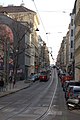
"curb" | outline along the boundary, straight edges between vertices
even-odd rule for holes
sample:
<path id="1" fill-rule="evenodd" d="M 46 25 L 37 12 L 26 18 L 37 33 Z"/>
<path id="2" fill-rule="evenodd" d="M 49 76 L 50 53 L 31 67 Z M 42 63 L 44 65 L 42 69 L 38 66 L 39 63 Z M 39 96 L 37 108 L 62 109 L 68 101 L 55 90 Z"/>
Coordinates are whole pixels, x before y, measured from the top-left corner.
<path id="1" fill-rule="evenodd" d="M 15 90 L 4 94 L 0 96 L 0 98 L 4 97 L 9 95 L 20 91 L 24 89 L 29 88 L 32 84 L 31 82 L 28 86 L 18 89 Z"/>

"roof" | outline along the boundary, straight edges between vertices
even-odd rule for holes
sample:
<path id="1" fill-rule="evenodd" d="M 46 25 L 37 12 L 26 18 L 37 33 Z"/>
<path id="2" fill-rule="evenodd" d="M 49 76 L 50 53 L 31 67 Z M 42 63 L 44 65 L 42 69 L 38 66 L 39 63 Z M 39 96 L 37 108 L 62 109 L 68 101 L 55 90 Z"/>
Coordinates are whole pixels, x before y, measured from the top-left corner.
<path id="1" fill-rule="evenodd" d="M 31 12 L 36 13 L 36 12 L 29 9 L 23 6 L 8 6 L 6 7 L 0 7 L 0 13 L 5 13 L 3 12 L 8 13 L 13 13 L 16 12 L 14 13 L 19 12 Z"/>

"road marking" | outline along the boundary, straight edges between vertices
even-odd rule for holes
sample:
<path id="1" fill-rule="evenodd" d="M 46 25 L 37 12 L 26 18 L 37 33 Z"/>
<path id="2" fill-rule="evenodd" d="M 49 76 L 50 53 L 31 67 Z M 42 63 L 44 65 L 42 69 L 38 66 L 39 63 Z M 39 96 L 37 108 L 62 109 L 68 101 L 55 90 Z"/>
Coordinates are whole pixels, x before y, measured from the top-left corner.
<path id="1" fill-rule="evenodd" d="M 0 109 L 1 109 L 5 106 L 2 105 L 0 105 Z"/>
<path id="2" fill-rule="evenodd" d="M 61 116 L 62 115 L 62 111 L 56 111 L 52 110 L 54 111 L 50 111 L 49 110 L 48 115 L 60 115 Z"/>
<path id="3" fill-rule="evenodd" d="M 15 108 L 7 108 L 1 111 L 5 112 L 11 112 L 15 110 Z"/>

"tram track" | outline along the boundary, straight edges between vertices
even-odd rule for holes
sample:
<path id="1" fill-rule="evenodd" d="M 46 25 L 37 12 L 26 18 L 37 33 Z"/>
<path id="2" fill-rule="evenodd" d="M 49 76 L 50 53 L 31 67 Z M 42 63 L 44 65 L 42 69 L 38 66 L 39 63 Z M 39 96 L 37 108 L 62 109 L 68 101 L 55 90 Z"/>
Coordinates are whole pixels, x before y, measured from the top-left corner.
<path id="1" fill-rule="evenodd" d="M 26 101 L 24 97 L 24 101 L 21 103 L 24 104 L 28 103 L 27 104 L 24 108 L 24 105 L 23 106 L 23 107 L 20 111 L 10 115 L 5 119 L 3 120 L 9 120 L 20 114 L 21 114 L 30 108 L 32 104 L 33 105 L 34 104 L 35 106 L 36 102 L 38 103 L 40 99 L 41 99 L 45 96 L 47 96 L 48 93 L 51 94 L 52 97 L 50 101 L 51 101 L 49 105 L 47 106 L 47 110 L 45 110 L 45 112 L 43 114 L 39 115 L 39 117 L 34 120 L 41 120 L 45 118 L 43 117 L 46 117 L 49 111 L 52 104 L 53 99 L 57 88 L 57 86 L 56 84 L 55 91 L 53 94 L 53 95 L 49 92 L 53 90 L 50 89 L 53 87 L 51 87 L 54 83 L 54 78 L 55 80 L 54 75 L 53 73 L 52 79 L 48 85 L 46 83 L 45 86 L 45 91 L 44 88 L 44 84 L 42 87 L 42 91 L 41 88 L 38 87 L 38 84 L 35 88 L 35 90 L 37 87 L 37 90 L 34 91 L 36 92 L 31 93 L 33 94 L 28 95 L 28 99 L 26 96 L 27 100 Z M 17 102 L 15 99 L 15 101 L 10 103 L 6 105 L 2 108 L 1 107 L 0 111 L 9 107 L 12 107 L 13 105 L 18 103 L 18 99 Z M 36 96 L 36 94 L 39 99 L 35 102 Z M 44 95 L 42 94 L 41 94 L 44 89 Z M 33 103 L 32 101 L 33 99 Z"/>
<path id="2" fill-rule="evenodd" d="M 58 82 L 57 73 L 56 75 L 56 79 L 57 77 L 56 81 L 57 79 L 55 89 L 53 93 L 52 98 L 50 104 L 48 108 L 43 115 L 42 115 L 38 118 L 35 120 L 44 120 L 48 114 L 51 108 L 53 101 L 54 97 L 56 93 Z M 55 70 L 54 73 L 55 75 Z M 53 78 L 55 79 L 54 76 Z"/>

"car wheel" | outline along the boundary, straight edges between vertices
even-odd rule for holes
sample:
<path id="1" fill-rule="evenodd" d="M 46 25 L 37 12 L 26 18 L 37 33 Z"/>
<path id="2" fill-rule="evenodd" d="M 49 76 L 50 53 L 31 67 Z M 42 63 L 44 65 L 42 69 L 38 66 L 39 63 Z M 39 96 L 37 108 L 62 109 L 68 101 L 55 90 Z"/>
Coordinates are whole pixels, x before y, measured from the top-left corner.
<path id="1" fill-rule="evenodd" d="M 73 110 L 73 107 L 72 107 L 68 105 L 67 106 L 68 110 L 71 110 L 69 111 Z"/>

